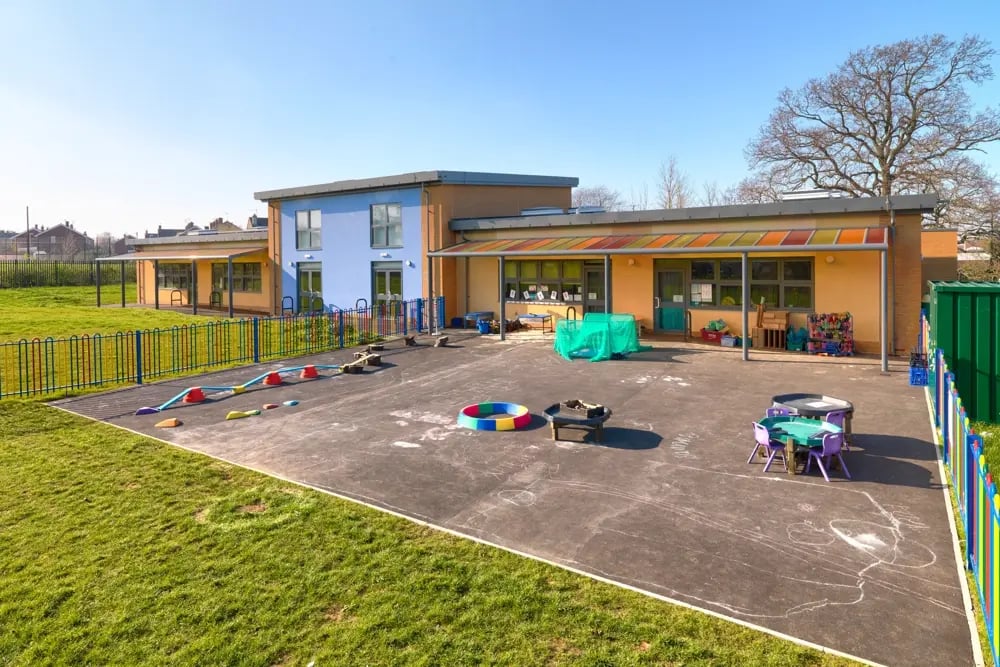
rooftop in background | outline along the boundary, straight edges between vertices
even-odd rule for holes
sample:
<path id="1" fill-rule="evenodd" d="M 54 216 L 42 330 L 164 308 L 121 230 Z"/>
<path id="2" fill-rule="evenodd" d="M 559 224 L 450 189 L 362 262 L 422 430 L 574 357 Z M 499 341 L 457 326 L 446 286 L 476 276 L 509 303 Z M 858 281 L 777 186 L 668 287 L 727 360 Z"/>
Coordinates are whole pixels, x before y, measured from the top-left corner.
<path id="1" fill-rule="evenodd" d="M 322 184 L 264 191 L 253 193 L 256 200 L 267 201 L 352 192 L 435 184 L 504 186 L 565 187 L 576 187 L 579 183 L 579 178 L 552 176 L 432 170 L 366 179 L 346 180 Z"/>
<path id="2" fill-rule="evenodd" d="M 453 219 L 448 227 L 454 231 L 602 225 L 632 223 L 677 222 L 785 217 L 845 213 L 873 213 L 886 211 L 886 198 L 834 198 L 801 199 L 758 204 L 593 213 L 556 213 L 549 215 L 527 215 L 504 217 Z M 903 195 L 889 197 L 889 203 L 896 214 L 932 212 L 938 202 L 937 194 Z"/>
<path id="3" fill-rule="evenodd" d="M 267 229 L 246 230 L 229 232 L 206 233 L 202 229 L 200 234 L 186 235 L 181 235 L 163 238 L 127 239 L 126 243 L 129 248 L 170 244 L 199 244 L 233 241 L 248 241 L 267 240 Z"/>

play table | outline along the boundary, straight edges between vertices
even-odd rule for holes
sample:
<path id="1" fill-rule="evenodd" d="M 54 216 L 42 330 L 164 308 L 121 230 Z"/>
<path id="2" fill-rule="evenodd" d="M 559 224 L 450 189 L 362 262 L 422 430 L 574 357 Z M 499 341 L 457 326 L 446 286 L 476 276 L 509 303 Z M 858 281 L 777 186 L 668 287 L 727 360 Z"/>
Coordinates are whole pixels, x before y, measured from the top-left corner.
<path id="1" fill-rule="evenodd" d="M 540 323 L 542 333 L 546 333 L 547 328 L 549 333 L 554 332 L 553 321 L 552 315 L 546 314 L 526 314 L 524 315 L 519 315 L 518 319 L 522 324 L 534 327 L 536 323 Z"/>
<path id="2" fill-rule="evenodd" d="M 845 412 L 844 426 L 845 444 L 851 445 L 852 430 L 851 426 L 854 410 L 853 404 L 846 400 L 825 395 L 802 393 L 792 393 L 772 396 L 772 405 L 776 407 L 784 407 L 791 411 L 793 415 L 808 417 L 819 420 L 826 420 L 829 413 L 840 411 Z"/>
<path id="3" fill-rule="evenodd" d="M 769 436 L 774 440 L 785 443 L 785 456 L 789 474 L 794 475 L 795 471 L 794 456 L 796 447 L 822 447 L 823 436 L 827 433 L 843 433 L 842 429 L 836 425 L 806 417 L 794 416 L 776 416 L 762 419 L 759 423 L 768 429 Z"/>
<path id="4" fill-rule="evenodd" d="M 596 442 L 601 443 L 603 438 L 603 425 L 611 416 L 611 409 L 600 405 L 599 410 L 594 410 L 592 416 L 588 416 L 588 412 L 570 408 L 565 403 L 556 403 L 547 408 L 543 412 L 545 419 L 549 422 L 553 440 L 559 441 L 558 433 L 560 428 L 576 428 L 593 431 Z"/>

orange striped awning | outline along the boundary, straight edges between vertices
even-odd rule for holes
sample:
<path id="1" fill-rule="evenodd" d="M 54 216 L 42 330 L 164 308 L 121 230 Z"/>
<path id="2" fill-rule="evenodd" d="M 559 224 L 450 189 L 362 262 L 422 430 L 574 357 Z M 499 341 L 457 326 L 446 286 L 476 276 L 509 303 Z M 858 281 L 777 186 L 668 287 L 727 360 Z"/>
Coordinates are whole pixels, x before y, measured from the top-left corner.
<path id="1" fill-rule="evenodd" d="M 670 254 L 695 254 L 745 252 L 782 252 L 868 250 L 887 249 L 889 236 L 885 227 L 837 229 L 686 233 L 654 235 L 610 235 L 606 236 L 552 237 L 525 239 L 468 241 L 430 253 L 429 256 L 515 256 L 538 255 Z"/>

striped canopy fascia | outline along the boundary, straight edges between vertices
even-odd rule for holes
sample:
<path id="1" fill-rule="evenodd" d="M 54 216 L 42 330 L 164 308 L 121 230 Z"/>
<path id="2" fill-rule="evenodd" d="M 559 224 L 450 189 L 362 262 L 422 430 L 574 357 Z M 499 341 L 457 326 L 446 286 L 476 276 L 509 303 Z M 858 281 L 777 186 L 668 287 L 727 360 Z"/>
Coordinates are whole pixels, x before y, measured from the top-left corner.
<path id="1" fill-rule="evenodd" d="M 583 255 L 629 254 L 698 254 L 748 252 L 778 252 L 884 250 L 889 246 L 889 235 L 885 227 L 729 232 L 679 233 L 639 235 L 621 235 L 468 241 L 428 253 L 431 257 L 482 256 Z"/>

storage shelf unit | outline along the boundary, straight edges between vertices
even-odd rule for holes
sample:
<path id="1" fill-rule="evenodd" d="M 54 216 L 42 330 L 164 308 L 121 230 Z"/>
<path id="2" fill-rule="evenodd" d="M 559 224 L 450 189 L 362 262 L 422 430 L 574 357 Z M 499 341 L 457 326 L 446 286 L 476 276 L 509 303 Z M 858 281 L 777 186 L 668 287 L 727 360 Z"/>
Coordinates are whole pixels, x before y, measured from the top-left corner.
<path id="1" fill-rule="evenodd" d="M 807 347 L 809 352 L 815 354 L 827 354 L 839 356 L 853 355 L 854 351 L 853 318 L 850 313 L 840 313 L 812 314 L 808 315 L 808 331 L 809 339 Z"/>

